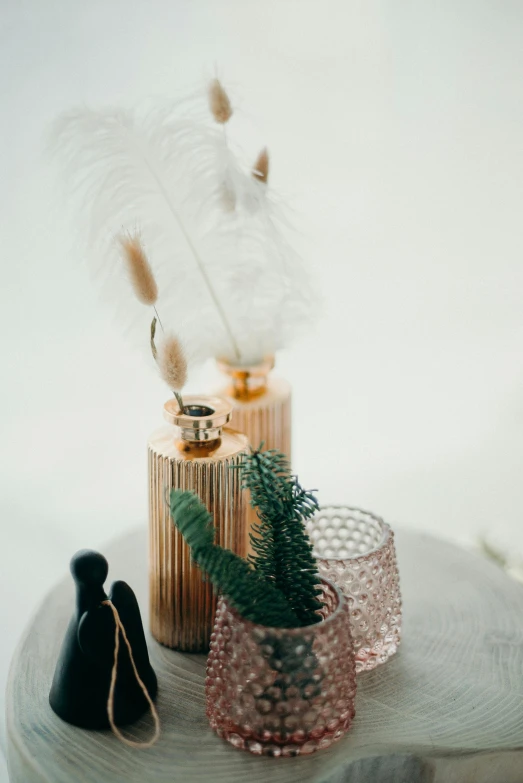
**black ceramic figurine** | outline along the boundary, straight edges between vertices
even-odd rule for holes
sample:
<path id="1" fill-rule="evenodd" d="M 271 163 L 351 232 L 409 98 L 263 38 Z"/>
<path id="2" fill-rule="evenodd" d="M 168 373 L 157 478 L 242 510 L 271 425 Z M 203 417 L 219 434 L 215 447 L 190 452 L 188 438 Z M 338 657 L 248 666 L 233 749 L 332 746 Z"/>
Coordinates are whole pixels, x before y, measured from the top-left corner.
<path id="1" fill-rule="evenodd" d="M 76 612 L 68 627 L 57 664 L 49 698 L 50 704 L 55 713 L 65 721 L 83 728 L 100 729 L 109 727 L 107 706 L 114 658 L 115 640 L 115 621 L 111 606 L 101 604 L 108 599 L 103 588 L 108 572 L 108 563 L 100 553 L 83 549 L 73 557 L 70 568 L 76 584 Z M 124 581 L 117 581 L 112 586 L 109 598 L 117 610 L 131 646 L 136 668 L 151 698 L 156 698 L 157 680 L 150 663 L 139 607 L 132 589 Z M 114 698 L 114 721 L 116 725 L 125 725 L 137 720 L 148 708 L 148 702 L 134 675 L 128 650 L 120 632 L 117 677 Z"/>

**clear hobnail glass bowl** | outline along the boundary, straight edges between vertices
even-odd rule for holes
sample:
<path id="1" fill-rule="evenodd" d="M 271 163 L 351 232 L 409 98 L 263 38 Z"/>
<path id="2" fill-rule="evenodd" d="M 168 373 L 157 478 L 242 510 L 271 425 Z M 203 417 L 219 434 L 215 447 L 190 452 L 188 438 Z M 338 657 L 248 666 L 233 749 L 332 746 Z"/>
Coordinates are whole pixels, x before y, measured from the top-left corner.
<path id="1" fill-rule="evenodd" d="M 295 756 L 310 753 L 329 746 L 346 732 L 354 716 L 355 672 L 347 601 L 335 585 L 322 579 L 323 620 L 316 624 L 300 628 L 271 628 L 255 624 L 242 618 L 223 597 L 219 599 L 207 665 L 206 692 L 206 712 L 211 726 L 218 735 L 235 746 L 257 755 L 280 756 Z"/>
<path id="2" fill-rule="evenodd" d="M 393 532 L 389 525 L 374 514 L 354 508 L 330 506 L 320 509 L 315 516 L 307 521 L 306 526 L 318 564 L 319 572 L 322 577 L 332 581 L 340 588 L 348 599 L 357 672 L 370 670 L 385 662 L 397 651 L 401 638 L 402 611 L 399 578 Z"/>

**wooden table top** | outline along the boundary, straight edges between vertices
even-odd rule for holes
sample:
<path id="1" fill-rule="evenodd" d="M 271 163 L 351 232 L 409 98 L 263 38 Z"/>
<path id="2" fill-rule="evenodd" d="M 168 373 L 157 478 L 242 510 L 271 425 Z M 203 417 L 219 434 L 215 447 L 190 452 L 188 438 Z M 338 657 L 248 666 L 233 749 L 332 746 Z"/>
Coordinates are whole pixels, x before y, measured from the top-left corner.
<path id="1" fill-rule="evenodd" d="M 193 783 L 200 780 L 212 783 L 313 783 L 382 783 L 523 783 L 523 588 L 482 557 L 427 536 L 399 530 L 396 537 L 404 606 L 404 630 L 401 651 L 384 666 L 358 676 L 355 723 L 346 736 L 329 749 L 304 758 L 276 759 L 255 757 L 220 740 L 210 729 L 205 718 L 204 683 L 205 657 L 172 652 L 148 637 L 152 661 L 160 683 L 158 707 L 162 723 L 162 737 L 153 749 L 142 751 L 123 746 L 111 733 L 82 731 L 63 722 L 49 709 L 47 698 L 58 652 L 73 609 L 73 582 L 69 576 L 47 596 L 26 631 L 11 665 L 7 696 L 7 737 L 11 783 Z M 110 580 L 125 579 L 135 589 L 147 624 L 147 548 L 145 528 L 117 540 L 103 552 L 110 562 Z M 135 738 L 144 738 L 152 725 L 149 716 L 128 731 Z"/>

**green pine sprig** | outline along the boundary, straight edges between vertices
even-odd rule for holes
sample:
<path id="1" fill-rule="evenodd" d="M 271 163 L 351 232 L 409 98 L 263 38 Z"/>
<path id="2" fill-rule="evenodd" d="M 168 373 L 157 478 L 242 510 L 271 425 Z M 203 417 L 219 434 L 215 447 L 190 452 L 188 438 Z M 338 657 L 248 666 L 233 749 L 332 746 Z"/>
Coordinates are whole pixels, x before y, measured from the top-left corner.
<path id="1" fill-rule="evenodd" d="M 260 573 L 253 569 L 246 560 L 214 543 L 214 529 L 211 516 L 198 497 L 191 491 L 172 490 L 170 496 L 170 508 L 174 523 L 191 549 L 192 558 L 207 574 L 214 586 L 225 595 L 237 611 L 245 618 L 255 623 L 273 627 L 296 627 L 300 625 L 299 619 L 280 590 Z"/>
<path id="2" fill-rule="evenodd" d="M 318 611 L 323 606 L 317 597 L 320 593 L 318 586 L 318 572 L 310 541 L 304 526 L 304 520 L 312 516 L 318 508 L 318 503 L 313 493 L 302 488 L 296 476 L 292 475 L 288 461 L 284 454 L 276 450 L 262 451 L 258 449 L 244 456 L 240 468 L 243 486 L 251 492 L 251 505 L 256 508 L 259 520 L 251 534 L 251 542 L 255 554 L 249 558 L 254 569 L 283 594 L 302 625 L 318 623 Z"/>
<path id="3" fill-rule="evenodd" d="M 170 497 L 170 507 L 174 522 L 190 547 L 193 559 L 204 570 L 215 587 L 229 598 L 232 604 L 245 618 L 262 625 L 277 627 L 301 627 L 319 622 L 322 605 L 318 597 L 321 591 L 318 587 L 319 579 L 310 541 L 305 530 L 304 521 L 315 513 L 319 505 L 313 493 L 302 488 L 296 477 L 292 475 L 287 458 L 281 452 L 274 450 L 262 452 L 259 448 L 244 456 L 237 467 L 241 472 L 242 485 L 251 492 L 251 503 L 257 510 L 259 522 L 255 525 L 251 540 L 255 555 L 246 560 L 215 544 L 212 518 L 196 494 L 172 489 Z"/>

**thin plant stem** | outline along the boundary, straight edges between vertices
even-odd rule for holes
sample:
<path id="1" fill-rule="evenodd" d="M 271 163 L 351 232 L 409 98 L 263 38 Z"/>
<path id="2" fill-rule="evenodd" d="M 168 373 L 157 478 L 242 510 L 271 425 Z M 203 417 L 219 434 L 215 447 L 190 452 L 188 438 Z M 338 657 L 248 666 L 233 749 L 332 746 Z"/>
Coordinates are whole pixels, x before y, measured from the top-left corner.
<path id="1" fill-rule="evenodd" d="M 178 403 L 180 409 L 180 413 L 184 414 L 185 405 L 184 407 L 183 399 L 181 393 L 174 391 L 174 395 Z"/>
<path id="2" fill-rule="evenodd" d="M 153 307 L 156 317 L 161 328 L 163 333 L 165 331 L 161 320 L 156 307 L 154 304 Z"/>

